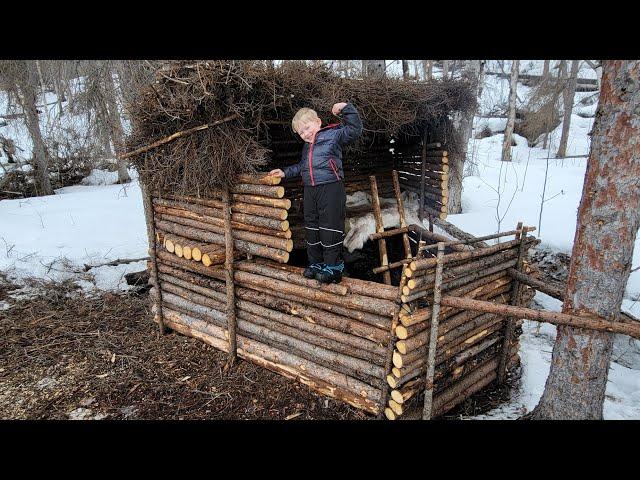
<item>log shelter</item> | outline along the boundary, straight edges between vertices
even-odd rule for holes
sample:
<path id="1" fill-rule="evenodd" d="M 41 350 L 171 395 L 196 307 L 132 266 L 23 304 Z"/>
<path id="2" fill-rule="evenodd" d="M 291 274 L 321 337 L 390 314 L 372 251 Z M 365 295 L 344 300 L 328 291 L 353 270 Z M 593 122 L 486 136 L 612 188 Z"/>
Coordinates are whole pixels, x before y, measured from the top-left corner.
<path id="1" fill-rule="evenodd" d="M 256 131 L 255 140 L 267 154 L 259 171 L 233 170 L 233 181 L 189 186 L 189 190 L 170 187 L 172 181 L 187 182 L 187 167 L 175 171 L 179 179 L 167 178 L 169 160 L 196 150 L 198 161 L 209 156 L 218 168 L 224 168 L 224 152 L 199 145 L 220 129 L 228 140 L 248 130 L 232 123 L 239 119 L 229 111 L 207 124 L 174 130 L 170 136 L 148 138 L 146 145 L 129 142 L 129 154 L 139 168 L 149 243 L 153 314 L 162 334 L 168 329 L 199 339 L 229 354 L 230 367 L 240 357 L 304 384 L 314 390 L 382 418 L 397 419 L 426 391 L 429 404 L 425 418 L 438 417 L 495 381 L 504 381 L 506 372 L 518 364 L 518 339 L 522 320 L 446 304 L 450 297 L 514 306 L 527 305 L 535 291 L 514 278 L 512 273 L 535 274 L 527 261 L 527 251 L 539 241 L 527 233 L 533 229 L 519 225 L 515 230 L 491 236 L 499 242 L 491 246 L 446 223 L 449 194 L 450 167 L 459 153 L 452 121 L 447 110 L 428 121 L 407 121 L 406 128 L 366 132 L 362 141 L 346 150 L 343 161 L 346 193 L 365 192 L 372 196 L 372 205 L 346 214 L 375 213 L 377 230 L 369 238 L 376 244 L 375 267 L 367 278 L 345 277 L 340 284 L 323 285 L 302 276 L 303 263 L 291 261 L 304 250 L 301 181 L 266 176 L 266 171 L 298 162 L 303 142 L 291 130 L 289 113 L 274 108 L 270 117 L 261 119 L 262 130 Z M 379 198 L 396 201 L 400 226 L 386 231 L 380 219 Z M 429 227 L 407 223 L 403 195 L 417 195 L 419 219 L 429 219 Z M 188 82 L 183 65 L 180 78 L 167 82 L 173 70 L 161 74 L 173 91 Z M 134 122 L 134 133 L 149 124 L 151 115 L 139 115 Z M 375 123 L 365 107 L 361 112 L 365 126 Z M 400 247 L 396 256 L 391 255 L 394 240 Z"/>

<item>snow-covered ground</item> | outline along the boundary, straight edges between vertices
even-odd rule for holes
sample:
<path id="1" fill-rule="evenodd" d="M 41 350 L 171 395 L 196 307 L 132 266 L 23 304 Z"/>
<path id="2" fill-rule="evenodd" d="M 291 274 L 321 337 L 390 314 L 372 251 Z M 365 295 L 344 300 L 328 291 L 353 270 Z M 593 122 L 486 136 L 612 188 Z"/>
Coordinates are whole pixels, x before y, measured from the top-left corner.
<path id="1" fill-rule="evenodd" d="M 96 265 L 120 258 L 141 258 L 147 256 L 147 238 L 140 190 L 136 179 L 127 186 L 113 185 L 115 174 L 95 171 L 81 185 L 60 189 L 52 196 L 0 201 L 0 270 L 17 281 L 30 276 L 53 280 L 76 279 L 84 289 L 127 289 L 123 277 L 125 273 L 142 270 L 146 265 L 143 261 L 111 267 L 105 266 L 84 271 L 84 265 Z M 596 105 L 582 105 L 573 114 L 567 155 L 583 155 L 583 158 L 554 159 L 562 125 L 550 135 L 549 149 L 528 147 L 526 139 L 516 136 L 510 163 L 500 162 L 503 134 L 497 133 L 487 138 L 471 140 L 469 144 L 468 175 L 463 182 L 463 213 L 449 216 L 446 220 L 477 236 L 513 229 L 519 220 L 538 229 L 533 233 L 542 239 L 541 248 L 571 254 L 575 230 L 577 210 L 581 196 L 593 118 L 583 118 L 595 111 Z M 555 326 L 526 321 L 521 339 L 522 379 L 510 402 L 478 418 L 515 418 L 535 406 L 543 391 L 555 337 Z M 618 337 L 610 370 L 604 412 L 606 419 L 640 419 L 640 342 Z M 487 74 L 480 113 L 505 100 L 508 90 L 508 80 Z M 348 249 L 359 248 L 374 230 L 372 215 L 349 222 L 346 243 Z M 640 270 L 631 274 L 623 302 L 623 310 L 640 317 Z M 504 129 L 505 119 L 477 117 L 474 123 L 475 133 L 487 125 L 496 133 Z M 398 225 L 398 219 L 393 206 L 383 202 L 383 220 L 386 227 Z M 535 299 L 544 309 L 560 311 L 561 303 L 539 293 Z M 354 206 L 368 202 L 366 193 L 349 197 L 349 204 Z M 640 239 L 636 239 L 632 268 L 640 265 Z M 415 212 L 413 196 L 405 196 L 407 212 Z M 529 88 L 519 85 L 518 96 L 525 100 Z M 591 93 L 577 93 L 576 104 L 585 97 Z M 415 214 L 409 214 L 408 223 L 418 223 Z M 588 70 L 582 70 L 579 76 L 590 78 Z M 529 71 L 542 67 L 534 64 Z M 19 143 L 27 150 L 29 144 Z"/>

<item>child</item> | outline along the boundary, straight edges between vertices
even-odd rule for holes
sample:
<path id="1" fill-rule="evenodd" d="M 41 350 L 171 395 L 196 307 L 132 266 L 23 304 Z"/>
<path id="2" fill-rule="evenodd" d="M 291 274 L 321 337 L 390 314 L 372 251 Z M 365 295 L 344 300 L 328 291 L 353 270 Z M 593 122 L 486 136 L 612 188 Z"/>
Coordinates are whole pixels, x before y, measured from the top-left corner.
<path id="1" fill-rule="evenodd" d="M 333 115 L 341 115 L 344 120 L 344 124 L 330 124 L 321 128 L 321 121 L 316 112 L 308 108 L 301 108 L 292 119 L 293 130 L 305 141 L 300 162 L 284 169 L 274 169 L 269 174 L 274 176 L 290 178 L 301 175 L 304 187 L 304 211 L 305 227 L 309 265 L 304 272 L 305 278 L 315 278 L 323 283 L 341 282 L 344 265 L 342 257 L 342 250 L 346 209 L 346 195 L 343 182 L 342 147 L 356 140 L 362 134 L 362 122 L 356 109 L 352 104 L 341 102 L 333 105 L 332 110 Z"/>

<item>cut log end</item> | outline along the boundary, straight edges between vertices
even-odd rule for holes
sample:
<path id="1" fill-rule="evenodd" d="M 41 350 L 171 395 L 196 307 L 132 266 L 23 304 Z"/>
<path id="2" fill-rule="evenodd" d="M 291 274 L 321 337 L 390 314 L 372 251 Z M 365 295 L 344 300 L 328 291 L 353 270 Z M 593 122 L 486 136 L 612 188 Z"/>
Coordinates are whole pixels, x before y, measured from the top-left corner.
<path id="1" fill-rule="evenodd" d="M 404 399 L 400 391 L 395 389 L 391 391 L 391 396 L 394 401 L 400 405 L 404 403 Z"/>
<path id="2" fill-rule="evenodd" d="M 391 408 L 387 407 L 384 412 L 387 419 L 390 420 L 396 420 L 396 415 L 392 410 Z"/>
<path id="3" fill-rule="evenodd" d="M 387 378 L 387 382 L 391 388 L 395 388 L 397 387 L 397 383 L 396 378 L 392 375 L 387 375 L 386 380 Z"/>

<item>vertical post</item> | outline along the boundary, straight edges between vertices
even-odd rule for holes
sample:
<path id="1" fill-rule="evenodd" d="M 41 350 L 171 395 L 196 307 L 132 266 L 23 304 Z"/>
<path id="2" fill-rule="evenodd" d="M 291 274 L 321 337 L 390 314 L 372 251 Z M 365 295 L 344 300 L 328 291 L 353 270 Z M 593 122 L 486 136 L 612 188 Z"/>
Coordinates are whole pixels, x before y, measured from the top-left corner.
<path id="1" fill-rule="evenodd" d="M 434 215 L 430 214 L 428 216 L 429 228 L 429 230 L 432 234 L 433 232 L 433 216 Z"/>
<path id="2" fill-rule="evenodd" d="M 426 129 L 423 138 L 422 153 L 421 174 L 420 183 L 419 214 L 419 218 L 422 223 L 424 217 L 423 210 L 425 199 L 425 186 L 426 166 L 427 144 L 427 136 Z"/>
<path id="3" fill-rule="evenodd" d="M 373 175 L 368 178 L 370 178 L 373 210 L 376 223 L 376 229 L 377 233 L 383 233 L 384 229 L 380 207 L 376 178 Z M 381 260 L 381 266 L 385 266 L 389 264 L 386 246 L 386 242 L 384 238 L 380 238 L 378 241 L 380 260 Z M 383 274 L 384 283 L 390 286 L 391 282 L 390 271 L 386 270 Z"/>
<path id="4" fill-rule="evenodd" d="M 148 250 L 152 266 L 151 277 L 155 286 L 154 291 L 154 296 L 153 301 L 155 305 L 158 318 L 159 331 L 161 335 L 167 332 L 163 321 L 162 300 L 160 285 L 158 277 L 158 270 L 156 249 L 158 238 L 155 229 L 154 215 L 151 195 L 141 178 L 139 182 L 141 190 L 146 223 L 149 246 Z"/>
<path id="5" fill-rule="evenodd" d="M 231 225 L 231 209 L 229 189 L 225 186 L 222 190 L 223 212 L 225 227 L 225 272 L 227 304 L 227 324 L 229 335 L 229 362 L 232 366 L 236 359 L 237 353 L 236 330 L 235 299 L 233 263 L 234 255 L 234 243 Z"/>
<path id="6" fill-rule="evenodd" d="M 398 211 L 400 222 L 400 227 L 406 227 L 405 211 L 404 208 L 397 171 L 393 169 L 392 173 L 394 190 L 396 198 Z M 403 232 L 402 236 L 406 259 L 412 257 L 408 234 Z"/>
<path id="7" fill-rule="evenodd" d="M 429 343 L 427 363 L 427 371 L 425 381 L 425 395 L 422 419 L 427 420 L 431 419 L 433 398 L 433 383 L 436 359 L 436 349 L 438 333 L 438 326 L 440 307 L 442 279 L 444 248 L 444 242 L 438 242 L 435 279 Z"/>
<path id="8" fill-rule="evenodd" d="M 506 376 L 506 367 L 510 354 L 511 343 L 515 324 L 515 319 L 512 317 L 507 317 L 506 322 L 503 344 L 497 375 L 497 380 L 498 384 L 502 384 Z M 516 239 L 520 238 L 519 253 L 515 268 L 518 272 L 522 271 L 523 266 L 526 240 L 527 230 L 523 228 L 522 222 L 517 223 Z M 513 279 L 511 294 L 511 305 L 517 305 L 519 302 L 519 297 L 520 281 Z"/>

